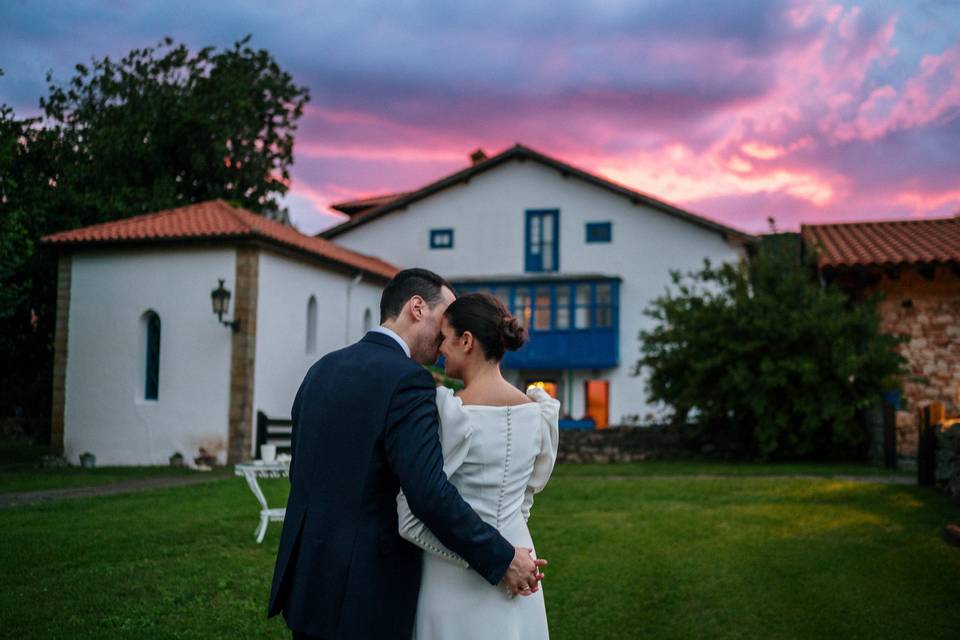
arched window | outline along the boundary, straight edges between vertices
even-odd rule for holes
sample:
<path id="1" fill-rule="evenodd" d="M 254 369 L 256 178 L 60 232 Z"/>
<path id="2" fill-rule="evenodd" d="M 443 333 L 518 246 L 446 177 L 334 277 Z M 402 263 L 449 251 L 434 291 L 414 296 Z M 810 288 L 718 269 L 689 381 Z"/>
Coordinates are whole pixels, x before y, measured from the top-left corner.
<path id="1" fill-rule="evenodd" d="M 317 326 L 317 304 L 315 296 L 311 295 L 308 301 L 307 306 L 306 333 L 306 354 L 312 354 L 316 352 Z"/>
<path id="2" fill-rule="evenodd" d="M 157 400 L 159 387 L 160 344 L 161 336 L 161 323 L 158 314 L 152 311 L 147 311 L 143 317 L 143 321 L 146 326 L 145 337 L 145 377 L 144 400 Z"/>
<path id="3" fill-rule="evenodd" d="M 363 319 L 363 333 L 368 332 L 372 327 L 372 314 L 370 308 L 366 308 L 364 312 Z"/>

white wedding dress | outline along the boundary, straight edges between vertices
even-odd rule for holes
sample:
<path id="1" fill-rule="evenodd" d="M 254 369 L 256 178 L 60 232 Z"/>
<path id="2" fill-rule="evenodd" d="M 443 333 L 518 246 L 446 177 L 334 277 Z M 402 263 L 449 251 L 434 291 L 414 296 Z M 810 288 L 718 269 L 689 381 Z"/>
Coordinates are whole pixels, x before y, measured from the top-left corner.
<path id="1" fill-rule="evenodd" d="M 495 527 L 513 546 L 534 547 L 527 525 L 534 494 L 544 488 L 553 469 L 558 445 L 558 423 L 560 403 L 540 389 L 532 387 L 527 393 L 534 402 L 512 406 L 463 405 L 450 389 L 439 387 L 437 395 L 445 473 L 464 499 L 484 521 Z M 424 549 L 422 578 L 414 630 L 414 640 L 547 639 L 548 635 L 543 589 L 533 595 L 511 597 L 502 586 L 493 586 L 469 568 L 464 560 L 445 547 L 411 512 L 402 492 L 398 497 L 400 532 L 403 537 Z"/>

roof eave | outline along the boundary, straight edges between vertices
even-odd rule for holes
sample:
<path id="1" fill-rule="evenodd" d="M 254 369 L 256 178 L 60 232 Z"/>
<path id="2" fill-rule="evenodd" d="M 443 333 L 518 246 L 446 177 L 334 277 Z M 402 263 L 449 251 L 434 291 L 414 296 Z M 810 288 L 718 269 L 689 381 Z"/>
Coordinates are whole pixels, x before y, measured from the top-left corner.
<path id="1" fill-rule="evenodd" d="M 517 144 L 503 152 L 428 185 L 396 200 L 377 207 L 349 220 L 316 234 L 326 239 L 331 239 L 351 229 L 403 208 L 438 191 L 461 182 L 468 182 L 474 175 L 486 171 L 515 158 L 529 158 L 555 169 L 565 176 L 571 175 L 627 198 L 635 205 L 642 204 L 722 234 L 728 243 L 731 239 L 747 243 L 757 242 L 756 236 L 696 215 L 645 194 L 627 188 L 552 158 L 520 144 Z"/>
<path id="2" fill-rule="evenodd" d="M 389 281 L 394 275 L 387 273 L 388 269 L 382 271 L 353 264 L 314 252 L 298 246 L 256 233 L 205 235 L 184 237 L 111 239 L 107 240 L 81 240 L 53 241 L 41 238 L 41 245 L 44 249 L 60 253 L 89 250 L 150 246 L 202 245 L 207 246 L 219 244 L 251 244 L 282 250 L 335 269 L 353 274 L 362 273 L 384 283 Z M 389 268 L 399 271 L 398 267 L 385 263 Z"/>

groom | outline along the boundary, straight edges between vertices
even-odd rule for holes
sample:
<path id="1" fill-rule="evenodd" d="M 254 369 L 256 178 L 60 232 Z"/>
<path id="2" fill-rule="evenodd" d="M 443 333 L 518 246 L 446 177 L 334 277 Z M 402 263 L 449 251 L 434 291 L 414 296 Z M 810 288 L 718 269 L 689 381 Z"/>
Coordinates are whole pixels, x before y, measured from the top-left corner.
<path id="1" fill-rule="evenodd" d="M 434 381 L 422 365 L 437 361 L 440 319 L 455 295 L 443 278 L 422 268 L 398 272 L 381 296 L 381 324 L 356 343 L 322 357 L 307 373 L 293 403 L 291 486 L 270 596 L 269 616 L 282 612 L 295 638 L 347 639 L 411 638 L 421 572 L 421 551 L 399 537 L 395 497 L 402 488 L 413 511 L 447 547 L 461 556 L 489 583 L 523 596 L 537 591 L 543 560 L 534 560 L 527 549 L 514 547 L 473 512 L 443 474 Z"/>

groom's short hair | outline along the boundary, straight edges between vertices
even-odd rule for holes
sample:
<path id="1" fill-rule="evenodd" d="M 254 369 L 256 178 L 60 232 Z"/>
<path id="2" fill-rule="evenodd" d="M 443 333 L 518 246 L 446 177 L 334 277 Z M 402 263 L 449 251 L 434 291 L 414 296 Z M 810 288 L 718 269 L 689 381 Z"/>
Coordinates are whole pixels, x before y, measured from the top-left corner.
<path id="1" fill-rule="evenodd" d="M 422 297 L 431 308 L 442 300 L 442 288 L 445 287 L 453 291 L 453 287 L 443 278 L 434 272 L 420 268 L 412 268 L 399 271 L 383 290 L 380 303 L 380 323 L 397 318 L 406 302 L 415 295 Z"/>

